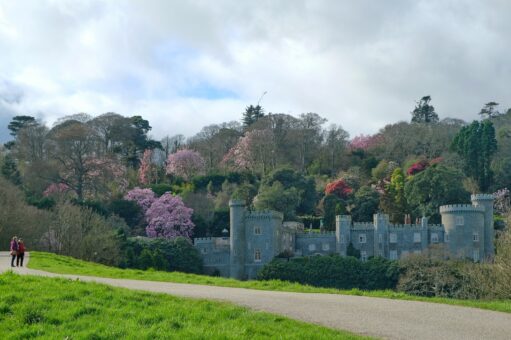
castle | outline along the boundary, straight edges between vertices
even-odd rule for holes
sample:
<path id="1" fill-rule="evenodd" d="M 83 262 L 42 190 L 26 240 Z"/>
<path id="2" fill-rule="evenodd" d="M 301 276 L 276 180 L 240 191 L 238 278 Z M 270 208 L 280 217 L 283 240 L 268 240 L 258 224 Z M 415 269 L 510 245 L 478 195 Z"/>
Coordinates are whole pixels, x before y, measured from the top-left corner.
<path id="1" fill-rule="evenodd" d="M 440 225 L 428 224 L 428 218 L 423 217 L 418 224 L 390 225 L 388 216 L 380 213 L 374 215 L 373 222 L 365 223 L 352 222 L 350 216 L 344 215 L 336 216 L 336 231 L 319 233 L 305 230 L 302 223 L 294 222 L 283 222 L 283 214 L 274 211 L 252 212 L 247 210 L 243 201 L 230 200 L 230 237 L 194 238 L 194 245 L 203 257 L 205 269 L 210 272 L 217 271 L 222 276 L 240 279 L 254 279 L 261 268 L 279 254 L 285 253 L 297 256 L 324 255 L 335 253 L 345 257 L 350 244 L 360 252 L 360 258 L 364 261 L 373 256 L 378 256 L 393 260 L 404 257 L 411 253 L 418 254 L 435 244 L 442 244 L 450 256 L 456 258 L 469 258 L 476 262 L 493 257 L 494 253 L 493 202 L 493 195 L 479 194 L 470 196 L 472 203 L 440 206 L 441 221 Z"/>

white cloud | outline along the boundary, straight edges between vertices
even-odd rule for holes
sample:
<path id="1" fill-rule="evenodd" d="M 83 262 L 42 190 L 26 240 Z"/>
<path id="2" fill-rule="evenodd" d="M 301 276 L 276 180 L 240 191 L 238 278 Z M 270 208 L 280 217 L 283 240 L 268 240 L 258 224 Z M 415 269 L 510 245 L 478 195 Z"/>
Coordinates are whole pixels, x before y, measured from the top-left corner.
<path id="1" fill-rule="evenodd" d="M 511 73 L 511 67 L 507 60 L 511 48 L 507 41 L 511 26 L 507 16 L 511 9 L 509 2 L 417 1 L 376 2 L 372 1 L 267 1 L 250 2 L 230 1 L 116 1 L 35 0 L 0 2 L 0 81 L 22 92 L 22 100 L 0 106 L 0 115 L 23 114 L 41 114 L 50 123 L 62 115 L 85 111 L 94 114 L 113 111 L 128 115 L 139 114 L 150 120 L 155 137 L 179 133 L 191 135 L 207 124 L 239 119 L 245 106 L 256 102 L 263 91 L 268 91 L 262 102 L 267 111 L 289 113 L 316 112 L 345 127 L 353 134 L 374 132 L 387 123 L 408 119 L 415 100 L 429 93 L 440 117 L 476 118 L 477 112 L 486 101 L 495 100 L 505 108 L 510 106 L 507 89 Z M 0 90 L 0 97 L 9 92 Z"/>

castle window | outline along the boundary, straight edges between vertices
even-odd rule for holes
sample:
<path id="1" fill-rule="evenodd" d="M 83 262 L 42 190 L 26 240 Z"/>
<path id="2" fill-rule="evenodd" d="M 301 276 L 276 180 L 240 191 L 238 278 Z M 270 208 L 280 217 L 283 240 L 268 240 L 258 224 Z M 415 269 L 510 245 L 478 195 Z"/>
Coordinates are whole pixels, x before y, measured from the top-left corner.
<path id="1" fill-rule="evenodd" d="M 309 244 L 308 249 L 310 251 L 315 251 L 316 249 L 316 245 L 314 244 Z"/>
<path id="2" fill-rule="evenodd" d="M 201 253 L 203 254 L 207 254 L 208 253 L 208 249 L 206 248 L 201 248 Z"/>
<path id="3" fill-rule="evenodd" d="M 325 251 L 329 251 L 330 249 L 330 245 L 327 243 L 323 243 L 322 246 L 322 250 Z"/>
<path id="4" fill-rule="evenodd" d="M 390 250 L 389 254 L 390 256 L 390 260 L 397 260 L 398 258 L 397 250 Z"/>
<path id="5" fill-rule="evenodd" d="M 474 262 L 478 262 L 480 260 L 479 255 L 479 251 L 478 249 L 474 249 L 473 252 L 473 260 Z"/>
<path id="6" fill-rule="evenodd" d="M 359 237 L 359 243 L 363 244 L 366 243 L 367 239 L 366 238 L 366 234 L 360 234 Z"/>
<path id="7" fill-rule="evenodd" d="M 449 235 L 450 234 L 446 233 L 444 235 L 444 242 L 447 243 L 449 242 Z"/>
<path id="8" fill-rule="evenodd" d="M 439 241 L 438 234 L 436 233 L 432 233 L 431 236 L 431 243 L 438 243 Z"/>
<path id="9" fill-rule="evenodd" d="M 261 262 L 261 253 L 259 249 L 256 249 L 254 253 L 254 262 Z"/>
<path id="10" fill-rule="evenodd" d="M 455 220 L 456 226 L 463 226 L 464 224 L 464 217 L 462 216 L 456 216 Z"/>
<path id="11" fill-rule="evenodd" d="M 366 251 L 361 251 L 361 260 L 363 261 L 367 261 L 368 258 L 367 253 Z"/>
<path id="12" fill-rule="evenodd" d="M 389 236 L 389 242 L 392 243 L 397 243 L 397 234 L 395 233 L 390 233 Z"/>
<path id="13" fill-rule="evenodd" d="M 340 243 L 343 244 L 345 243 L 345 239 L 344 235 L 340 235 Z"/>
<path id="14" fill-rule="evenodd" d="M 261 229 L 261 227 L 260 226 L 256 226 L 255 228 L 254 226 L 254 235 L 260 235 L 262 234 Z"/>
<path id="15" fill-rule="evenodd" d="M 418 232 L 414 233 L 413 239 L 414 243 L 420 243 L 421 241 L 421 233 L 416 233 Z"/>
<path id="16" fill-rule="evenodd" d="M 473 241 L 475 242 L 479 242 L 479 234 L 477 233 L 473 233 Z"/>

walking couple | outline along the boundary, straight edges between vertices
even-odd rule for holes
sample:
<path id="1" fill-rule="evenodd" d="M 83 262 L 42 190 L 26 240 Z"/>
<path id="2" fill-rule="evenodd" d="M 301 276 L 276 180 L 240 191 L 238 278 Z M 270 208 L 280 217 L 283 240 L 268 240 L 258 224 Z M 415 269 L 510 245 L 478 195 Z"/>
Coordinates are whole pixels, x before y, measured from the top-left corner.
<path id="1" fill-rule="evenodd" d="M 11 262 L 11 267 L 15 267 L 14 263 L 16 260 L 16 267 L 20 266 L 23 267 L 24 253 L 25 255 L 25 248 L 23 240 L 21 238 L 19 239 L 15 236 L 14 236 L 11 241 L 10 246 L 10 253 L 12 257 Z"/>

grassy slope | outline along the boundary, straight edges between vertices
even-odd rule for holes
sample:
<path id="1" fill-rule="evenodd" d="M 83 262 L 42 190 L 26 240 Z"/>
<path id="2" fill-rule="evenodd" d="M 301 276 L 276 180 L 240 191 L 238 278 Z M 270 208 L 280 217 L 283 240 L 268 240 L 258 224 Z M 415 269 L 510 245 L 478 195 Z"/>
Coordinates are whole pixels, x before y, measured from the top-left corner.
<path id="1" fill-rule="evenodd" d="M 28 267 L 55 273 L 72 274 L 113 278 L 120 278 L 196 284 L 267 290 L 313 293 L 326 293 L 350 295 L 355 295 L 430 302 L 466 306 L 511 313 L 511 301 L 461 300 L 442 298 L 429 298 L 419 297 L 393 291 L 362 291 L 357 289 L 347 290 L 341 290 L 326 288 L 320 288 L 277 280 L 267 281 L 240 281 L 232 279 L 174 272 L 148 271 L 115 268 L 48 253 L 38 252 L 31 252 Z"/>
<path id="2" fill-rule="evenodd" d="M 2 339 L 22 339 L 38 337 L 59 339 L 116 339 L 120 338 L 141 339 L 177 338 L 175 339 L 260 338 L 276 337 L 290 339 L 300 338 L 307 339 L 315 338 L 328 339 L 368 339 L 346 332 L 338 331 L 319 326 L 296 321 L 272 314 L 252 311 L 226 303 L 180 298 L 167 295 L 139 292 L 92 283 L 87 283 L 66 279 L 47 278 L 7 273 L 0 275 L 0 326 Z"/>

